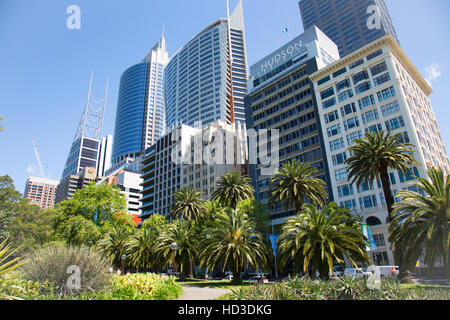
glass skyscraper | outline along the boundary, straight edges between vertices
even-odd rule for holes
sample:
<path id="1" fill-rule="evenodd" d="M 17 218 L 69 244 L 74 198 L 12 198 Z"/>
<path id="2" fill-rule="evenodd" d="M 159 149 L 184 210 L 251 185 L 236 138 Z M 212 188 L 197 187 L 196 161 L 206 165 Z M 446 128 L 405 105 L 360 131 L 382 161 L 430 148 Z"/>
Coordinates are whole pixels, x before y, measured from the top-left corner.
<path id="1" fill-rule="evenodd" d="M 114 165 L 128 158 L 135 158 L 141 154 L 144 150 L 153 144 L 164 134 L 165 127 L 164 81 L 164 70 L 169 60 L 164 37 L 154 46 L 149 54 L 139 63 L 127 69 L 121 76 L 116 118 L 112 157 Z"/>
<path id="2" fill-rule="evenodd" d="M 193 126 L 201 121 L 204 126 L 219 119 L 227 123 L 245 122 L 244 98 L 247 93 L 247 58 L 246 53 L 242 4 L 240 1 L 233 13 L 226 19 L 219 19 L 202 31 L 184 46 L 177 51 L 165 69 L 165 92 L 167 119 L 167 126 L 172 127 L 177 127 L 177 123 Z"/>
<path id="3" fill-rule="evenodd" d="M 361 48 L 367 44 L 382 37 L 387 34 L 391 34 L 399 43 L 399 41 L 384 0 L 300 0 L 299 5 L 304 29 L 306 30 L 314 25 L 321 29 L 325 34 L 337 44 L 342 57 Z"/>

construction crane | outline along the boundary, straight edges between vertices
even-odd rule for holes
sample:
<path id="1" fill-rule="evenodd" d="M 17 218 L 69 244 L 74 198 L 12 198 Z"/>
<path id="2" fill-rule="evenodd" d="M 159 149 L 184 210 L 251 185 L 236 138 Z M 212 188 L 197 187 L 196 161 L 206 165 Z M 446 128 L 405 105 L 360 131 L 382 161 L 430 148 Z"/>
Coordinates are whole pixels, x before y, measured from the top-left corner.
<path id="1" fill-rule="evenodd" d="M 33 147 L 38 163 L 42 178 L 46 178 L 42 164 L 38 153 L 37 146 L 35 142 L 34 137 L 32 140 Z"/>

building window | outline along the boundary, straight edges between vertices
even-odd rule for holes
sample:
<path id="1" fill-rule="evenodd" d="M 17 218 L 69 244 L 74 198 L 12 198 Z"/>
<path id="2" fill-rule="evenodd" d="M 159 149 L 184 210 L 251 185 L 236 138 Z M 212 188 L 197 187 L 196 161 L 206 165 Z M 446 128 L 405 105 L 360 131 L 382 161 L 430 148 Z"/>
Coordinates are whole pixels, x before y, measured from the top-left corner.
<path id="1" fill-rule="evenodd" d="M 328 100 L 323 102 L 323 109 L 326 109 L 331 107 L 335 105 L 336 103 L 336 98 L 334 97 Z"/>
<path id="2" fill-rule="evenodd" d="M 385 62 L 383 60 L 383 62 L 376 65 L 370 68 L 372 76 L 375 76 L 387 70 L 387 66 Z"/>
<path id="3" fill-rule="evenodd" d="M 339 102 L 342 102 L 352 97 L 353 97 L 353 90 L 349 89 L 350 90 L 347 90 L 343 92 L 338 95 Z"/>
<path id="4" fill-rule="evenodd" d="M 402 116 L 400 116 L 400 117 L 392 119 L 389 121 L 388 121 L 385 122 L 386 128 L 389 132 L 389 130 L 393 130 L 398 129 L 405 126 L 405 124 Z"/>
<path id="5" fill-rule="evenodd" d="M 343 168 L 345 169 L 335 170 L 335 177 L 336 181 L 340 181 L 347 180 L 348 175 L 347 173 L 347 169 Z"/>
<path id="6" fill-rule="evenodd" d="M 350 195 L 354 195 L 354 192 L 353 187 L 350 183 L 349 185 L 346 185 L 338 186 L 338 191 L 339 197 L 345 197 Z"/>
<path id="7" fill-rule="evenodd" d="M 345 131 L 347 131 L 356 127 L 359 127 L 359 118 L 357 117 L 353 117 L 355 118 L 351 118 L 345 121 L 344 120 L 344 125 Z"/>
<path id="8" fill-rule="evenodd" d="M 381 55 L 383 53 L 382 49 L 380 49 L 367 56 L 367 61 L 369 61 L 376 57 Z"/>
<path id="9" fill-rule="evenodd" d="M 345 160 L 347 160 L 347 156 L 345 151 L 344 153 L 340 153 L 332 156 L 333 164 L 335 166 L 339 165 L 344 164 Z"/>
<path id="10" fill-rule="evenodd" d="M 334 89 L 335 88 L 331 87 L 325 90 L 321 91 L 321 98 L 322 100 L 326 99 L 331 96 L 334 95 Z"/>
<path id="11" fill-rule="evenodd" d="M 391 80 L 391 78 L 389 72 L 388 72 L 384 74 L 375 78 L 374 79 L 374 85 L 377 86 L 382 84 L 390 80 Z"/>
<path id="12" fill-rule="evenodd" d="M 392 114 L 396 113 L 400 111 L 400 107 L 398 101 L 396 101 L 394 102 L 381 107 L 382 113 L 385 117 Z"/>
<path id="13" fill-rule="evenodd" d="M 324 116 L 326 124 L 327 123 L 329 123 L 339 119 L 338 113 L 339 112 L 335 111 L 333 112 L 332 112 Z"/>
<path id="14" fill-rule="evenodd" d="M 341 126 L 342 125 L 339 124 L 335 125 L 327 129 L 328 137 L 331 137 L 341 133 Z"/>
<path id="15" fill-rule="evenodd" d="M 362 109 L 370 106 L 375 105 L 375 100 L 373 96 L 374 95 L 370 95 L 370 96 L 365 97 L 362 99 L 358 101 L 359 107 L 361 111 Z"/>

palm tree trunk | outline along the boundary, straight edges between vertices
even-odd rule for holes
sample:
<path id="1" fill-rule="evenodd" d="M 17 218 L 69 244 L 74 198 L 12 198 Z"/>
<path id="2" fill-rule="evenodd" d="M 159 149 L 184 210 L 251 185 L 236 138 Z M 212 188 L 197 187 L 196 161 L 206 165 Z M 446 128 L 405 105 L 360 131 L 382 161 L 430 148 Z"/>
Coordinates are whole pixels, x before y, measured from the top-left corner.
<path id="1" fill-rule="evenodd" d="M 387 168 L 382 168 L 380 171 L 380 177 L 384 195 L 388 212 L 388 219 L 389 223 L 393 219 L 392 214 L 393 209 L 392 208 L 395 202 L 395 200 L 392 194 L 389 176 Z"/>
<path id="2" fill-rule="evenodd" d="M 193 260 L 191 256 L 190 258 L 190 262 L 189 260 L 190 265 L 189 276 L 190 279 L 193 279 L 194 278 L 193 273 Z"/>
<path id="3" fill-rule="evenodd" d="M 232 284 L 234 284 L 238 285 L 242 284 L 241 272 L 240 267 L 236 264 L 235 266 L 231 268 L 233 270 L 231 270 L 233 274 L 233 279 L 231 281 Z"/>
<path id="4" fill-rule="evenodd" d="M 387 221 L 390 223 L 394 218 L 392 214 L 393 209 L 392 206 L 394 205 L 395 201 L 391 191 L 390 180 L 387 168 L 380 168 L 380 178 L 382 185 L 384 195 L 388 212 L 388 216 Z M 398 277 L 402 282 L 407 283 L 412 283 L 412 280 L 408 273 L 406 263 L 403 258 L 403 250 L 397 246 L 393 252 L 395 264 L 399 266 L 399 273 Z"/>

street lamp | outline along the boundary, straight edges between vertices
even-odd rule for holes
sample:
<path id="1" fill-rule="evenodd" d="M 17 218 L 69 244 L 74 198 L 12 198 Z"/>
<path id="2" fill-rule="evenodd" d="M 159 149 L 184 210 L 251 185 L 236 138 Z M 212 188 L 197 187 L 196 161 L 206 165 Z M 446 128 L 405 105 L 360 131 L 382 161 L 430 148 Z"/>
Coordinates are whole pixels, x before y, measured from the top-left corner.
<path id="1" fill-rule="evenodd" d="M 175 273 L 176 273 L 175 260 L 175 255 L 176 251 L 178 248 L 178 244 L 175 242 L 173 242 L 170 246 L 173 251 L 173 270 L 174 276 L 176 276 Z"/>
<path id="2" fill-rule="evenodd" d="M 126 258 L 126 254 L 122 254 L 121 258 L 122 262 L 122 272 L 123 276 L 125 274 L 124 271 L 124 265 Z"/>

